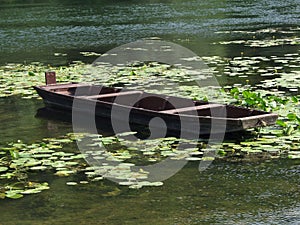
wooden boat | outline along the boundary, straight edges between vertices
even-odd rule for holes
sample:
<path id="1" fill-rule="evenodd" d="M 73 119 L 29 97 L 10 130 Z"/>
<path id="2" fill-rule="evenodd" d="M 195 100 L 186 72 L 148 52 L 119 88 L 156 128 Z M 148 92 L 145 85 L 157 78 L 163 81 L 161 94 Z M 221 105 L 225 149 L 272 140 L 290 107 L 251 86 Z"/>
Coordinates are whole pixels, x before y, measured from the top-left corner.
<path id="1" fill-rule="evenodd" d="M 221 133 L 237 132 L 251 128 L 273 125 L 278 118 L 277 114 L 235 106 L 187 99 L 185 98 L 148 93 L 143 91 L 126 89 L 79 83 L 71 83 L 57 84 L 54 73 L 49 71 L 46 75 L 46 85 L 34 87 L 37 92 L 43 99 L 46 107 L 54 109 L 64 110 L 70 112 L 75 110 L 83 113 L 94 113 L 95 117 L 107 118 L 111 120 L 123 121 L 144 126 L 148 126 L 152 118 L 160 118 L 163 122 L 155 123 L 156 128 L 160 129 L 166 126 L 168 131 L 173 131 L 179 133 L 206 135 Z M 76 101 L 78 103 L 72 104 Z"/>

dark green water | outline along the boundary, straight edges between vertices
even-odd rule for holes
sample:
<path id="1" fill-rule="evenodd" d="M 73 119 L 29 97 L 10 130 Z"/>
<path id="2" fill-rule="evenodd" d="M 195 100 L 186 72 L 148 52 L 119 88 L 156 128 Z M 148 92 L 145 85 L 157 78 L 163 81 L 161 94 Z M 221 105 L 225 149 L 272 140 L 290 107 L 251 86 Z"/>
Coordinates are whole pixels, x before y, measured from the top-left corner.
<path id="1" fill-rule="evenodd" d="M 216 163 L 208 170 L 200 174 L 197 169 L 197 164 L 188 164 L 184 169 L 167 181 L 163 187 L 155 188 L 144 188 L 140 190 L 131 190 L 125 187 L 121 188 L 110 182 L 105 182 L 72 187 L 65 185 L 66 179 L 62 178 L 58 179 L 45 175 L 41 178 L 49 182 L 51 189 L 34 196 L 29 196 L 16 201 L 10 200 L 1 202 L 1 224 L 297 224 L 300 218 L 299 211 L 299 167 L 296 162 L 286 161 L 245 164 L 230 164 Z M 120 189 L 119 194 L 114 197 L 102 196 L 111 191 L 115 191 L 116 187 Z"/>
<path id="2" fill-rule="evenodd" d="M 134 190 L 119 186 L 112 182 L 107 180 L 74 186 L 67 186 L 65 182 L 84 179 L 80 174 L 66 178 L 58 178 L 49 172 L 39 173 L 30 173 L 31 181 L 48 182 L 51 189 L 33 195 L 29 195 L 17 200 L 7 199 L 1 200 L 0 209 L 0 218 L 1 224 L 91 224 L 296 224 L 300 221 L 299 206 L 300 197 L 299 186 L 300 173 L 299 160 L 274 160 L 249 163 L 235 163 L 215 162 L 206 170 L 200 173 L 198 169 L 198 163 L 189 163 L 178 173 L 164 182 L 163 187 L 145 187 L 138 190 Z M 40 140 L 44 137 L 57 137 L 71 130 L 71 124 L 58 121 L 35 117 L 36 110 L 43 105 L 39 100 L 24 100 L 12 97 L 1 99 L 0 104 L 2 119 L 5 114 L 6 118 L 1 124 L 1 144 L 19 139 L 25 142 L 32 142 Z M 78 152 L 76 146 L 69 146 L 66 151 Z M 110 196 L 111 191 L 117 193 L 115 196 Z"/>
<path id="3" fill-rule="evenodd" d="M 300 47 L 293 46 L 277 47 L 257 49 L 232 45 L 212 45 L 213 42 L 240 39 L 252 39 L 252 31 L 269 28 L 274 28 L 274 32 L 256 34 L 258 39 L 299 36 L 299 30 L 291 34 L 280 32 L 300 26 L 300 8 L 298 0 L 219 1 L 215 0 L 147 1 L 74 1 L 8 1 L 0 0 L 0 63 L 39 61 L 50 65 L 67 64 L 74 60 L 93 61 L 93 57 L 83 57 L 79 51 L 91 51 L 103 53 L 112 48 L 141 38 L 154 36 L 183 45 L 201 56 L 210 56 L 215 55 L 231 57 L 240 56 L 241 52 L 248 55 L 280 55 L 297 52 Z M 57 178 L 50 174 L 35 174 L 37 181 L 48 181 L 50 189 L 39 194 L 27 196 L 18 200 L 5 199 L 0 201 L 0 224 L 221 224 L 300 224 L 300 199 L 299 184 L 300 172 L 299 161 L 285 160 L 269 162 L 239 163 L 228 163 L 216 162 L 203 172 L 199 173 L 197 163 L 190 163 L 176 175 L 166 181 L 163 187 L 144 188 L 137 190 L 131 190 L 108 181 L 85 185 L 67 186 L 66 181 L 81 177 Z M 18 97 L 0 98 L 0 145 L 20 139 L 26 142 L 38 141 L 45 137 L 57 137 L 70 132 L 72 128 L 71 124 L 35 117 L 36 110 L 44 105 L 40 100 L 22 100 Z M 104 196 L 108 193 L 120 189 L 115 197 Z M 246 31 L 250 32 L 222 33 L 218 31 Z M 55 57 L 54 53 L 62 53 L 67 55 Z M 69 150 L 78 151 L 76 148 Z"/>
<path id="4" fill-rule="evenodd" d="M 283 50 L 279 48 L 264 50 L 259 53 L 252 49 L 240 49 L 235 46 L 225 46 L 211 45 L 213 41 L 252 38 L 253 34 L 237 33 L 232 34 L 214 33 L 220 31 L 254 31 L 267 28 L 283 30 L 299 26 L 300 9 L 298 0 L 283 1 L 279 0 L 271 1 L 264 0 L 250 1 L 224 1 L 216 0 L 202 1 L 198 0 L 162 1 L 153 0 L 143 1 L 132 1 L 124 0 L 120 1 L 92 0 L 83 2 L 78 0 L 66 0 L 62 1 L 56 0 L 48 1 L 26 0 L 12 1 L 0 0 L 0 63 L 41 61 L 47 64 L 65 64 L 74 60 L 92 61 L 94 59 L 81 57 L 79 51 L 92 51 L 103 53 L 114 47 L 146 37 L 158 37 L 186 46 L 199 55 L 239 56 L 242 50 L 249 55 L 263 55 L 274 51 L 283 53 L 292 49 Z M 270 34 L 261 33 L 257 38 L 288 36 L 295 36 L 295 34 L 274 33 Z M 63 53 L 67 56 L 54 56 L 54 53 Z"/>
<path id="5" fill-rule="evenodd" d="M 67 186 L 66 181 L 79 181 L 84 178 L 79 175 L 63 178 L 59 178 L 49 173 L 31 173 L 31 181 L 49 182 L 50 189 L 37 194 L 25 196 L 24 198 L 16 200 L 7 199 L 1 200 L 0 209 L 0 216 L 1 224 L 154 224 L 296 224 L 300 221 L 299 206 L 300 197 L 299 186 L 300 173 L 299 160 L 275 160 L 249 163 L 235 163 L 215 162 L 206 170 L 200 173 L 198 169 L 198 163 L 189 163 L 178 173 L 166 181 L 162 187 L 147 187 L 137 190 L 132 190 L 125 187 L 121 187 L 108 180 L 75 186 Z M 58 121 L 35 117 L 36 110 L 43 105 L 39 100 L 23 100 L 17 97 L 1 98 L 0 105 L 2 118 L 1 127 L 1 145 L 19 139 L 29 142 L 39 141 L 44 137 L 57 137 L 71 131 L 71 124 Z M 76 146 L 69 146 L 67 151 L 78 152 Z M 117 192 L 116 196 L 107 196 L 111 192 Z"/>

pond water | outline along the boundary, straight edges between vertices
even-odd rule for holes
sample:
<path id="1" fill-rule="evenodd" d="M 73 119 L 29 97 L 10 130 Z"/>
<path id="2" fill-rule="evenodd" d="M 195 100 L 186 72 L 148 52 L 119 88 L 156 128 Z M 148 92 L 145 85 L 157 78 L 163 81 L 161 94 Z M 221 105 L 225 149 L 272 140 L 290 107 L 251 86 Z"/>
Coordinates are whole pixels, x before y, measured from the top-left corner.
<path id="1" fill-rule="evenodd" d="M 300 5 L 298 0 L 288 0 L 226 1 L 214 0 L 202 1 L 198 0 L 162 1 L 153 0 L 141 1 L 121 1 L 91 0 L 83 2 L 78 0 L 52 1 L 24 0 L 14 1 L 0 0 L 0 64 L 39 62 L 52 65 L 67 65 L 76 59 L 89 63 L 97 57 L 86 57 L 81 52 L 91 52 L 103 53 L 114 47 L 146 37 L 157 37 L 183 45 L 201 56 L 238 57 L 242 55 L 251 57 L 260 56 L 271 58 L 271 62 L 260 61 L 266 67 L 282 66 L 282 60 L 288 60 L 288 65 L 299 66 Z M 215 161 L 203 172 L 198 172 L 198 163 L 190 162 L 177 174 L 164 182 L 162 187 L 146 187 L 136 190 L 121 186 L 107 180 L 72 186 L 65 185 L 69 181 L 78 181 L 82 178 L 80 174 L 65 178 L 54 176 L 49 172 L 31 173 L 32 180 L 49 183 L 50 189 L 37 194 L 29 195 L 17 200 L 4 198 L 0 204 L 0 224 L 295 224 L 300 223 L 300 201 L 299 183 L 300 173 L 299 160 L 285 160 L 234 163 Z M 72 125 L 65 122 L 36 117 L 36 111 L 44 105 L 40 99 L 22 99 L 18 96 L 0 98 L 0 146 L 4 147 L 7 143 L 21 140 L 26 143 L 38 142 L 47 137 L 59 137 L 72 131 Z M 238 73 L 236 77 L 226 76 L 220 78 L 221 85 L 229 85 L 241 80 Z M 251 82 L 258 83 L 265 78 L 260 75 L 265 73 L 250 69 Z M 67 145 L 65 151 L 79 153 L 75 145 Z M 247 40 L 247 43 L 236 44 L 233 40 Z M 289 72 L 290 68 L 284 67 L 284 72 Z"/>
<path id="2" fill-rule="evenodd" d="M 89 60 L 80 55 L 80 51 L 91 51 L 103 53 L 114 47 L 146 37 L 158 37 L 186 46 L 201 56 L 215 55 L 222 56 L 240 56 L 241 51 L 248 55 L 263 55 L 276 52 L 276 55 L 295 50 L 293 45 L 284 49 L 280 48 L 264 49 L 258 53 L 256 49 L 249 48 L 241 49 L 233 45 L 229 46 L 211 45 L 212 42 L 236 39 L 247 39 L 256 36 L 257 39 L 287 37 L 299 35 L 299 30 L 289 33 L 282 32 L 294 28 L 298 28 L 299 22 L 300 7 L 297 0 L 282 1 L 278 0 L 272 1 L 263 0 L 251 1 L 223 1 L 217 0 L 201 1 L 197 0 L 163 1 L 112 1 L 94 0 L 82 2 L 78 0 L 74 1 L 56 1 L 20 0 L 12 1 L 0 0 L 0 7 L 0 55 L 0 63 L 40 61 L 49 64 L 66 64 L 74 60 Z M 219 31 L 237 31 L 233 33 L 223 33 Z M 250 32 L 261 31 L 255 35 Z M 263 29 L 272 29 L 270 32 Z M 55 53 L 61 53 L 66 55 L 60 55 Z"/>

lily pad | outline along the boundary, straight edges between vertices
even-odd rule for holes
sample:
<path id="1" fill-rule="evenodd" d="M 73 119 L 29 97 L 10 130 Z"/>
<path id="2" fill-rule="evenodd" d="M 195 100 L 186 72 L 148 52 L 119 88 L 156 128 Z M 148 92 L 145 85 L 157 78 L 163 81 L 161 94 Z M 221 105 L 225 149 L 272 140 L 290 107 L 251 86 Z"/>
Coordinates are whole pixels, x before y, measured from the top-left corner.
<path id="1" fill-rule="evenodd" d="M 74 174 L 74 171 L 66 170 L 59 170 L 61 171 L 57 171 L 55 174 L 55 175 L 64 177 L 65 176 L 71 176 L 69 175 Z"/>
<path id="2" fill-rule="evenodd" d="M 78 184 L 77 182 L 67 182 L 66 184 L 70 186 L 74 186 Z"/>
<path id="3" fill-rule="evenodd" d="M 32 170 L 46 170 L 47 168 L 47 166 L 34 166 L 29 168 Z"/>
<path id="4" fill-rule="evenodd" d="M 24 196 L 20 193 L 24 190 L 10 190 L 5 192 L 7 198 L 18 199 L 23 197 Z"/>
<path id="5" fill-rule="evenodd" d="M 0 166 L 0 172 L 4 172 L 8 170 L 8 167 Z"/>
<path id="6" fill-rule="evenodd" d="M 28 189 L 26 190 L 21 192 L 21 194 L 34 194 L 39 193 L 42 191 L 38 189 Z"/>

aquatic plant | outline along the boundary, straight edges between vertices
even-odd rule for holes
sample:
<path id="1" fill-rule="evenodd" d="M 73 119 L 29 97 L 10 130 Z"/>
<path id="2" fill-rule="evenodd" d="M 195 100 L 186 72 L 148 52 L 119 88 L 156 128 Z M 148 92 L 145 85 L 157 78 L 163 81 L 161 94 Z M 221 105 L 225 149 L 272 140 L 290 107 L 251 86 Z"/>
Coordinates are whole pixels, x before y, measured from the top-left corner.
<path id="1" fill-rule="evenodd" d="M 78 164 L 77 160 L 83 157 L 79 154 L 75 154 L 55 150 L 62 149 L 62 143 L 69 143 L 73 142 L 73 135 L 69 135 L 65 138 L 55 139 L 46 139 L 42 142 L 30 144 L 26 144 L 19 140 L 14 143 L 9 143 L 7 146 L 0 149 L 1 160 L 0 161 L 0 179 L 1 183 L 0 190 L 0 198 L 20 198 L 27 194 L 34 194 L 49 189 L 48 183 L 44 181 L 31 180 L 31 173 L 36 173 L 36 171 L 43 171 L 55 168 L 58 171 L 63 171 L 65 172 L 60 174 L 68 174 L 69 171 L 74 172 L 68 169 L 72 165 L 76 165 Z"/>
<path id="2" fill-rule="evenodd" d="M 82 154 L 76 148 L 74 141 L 77 135 L 69 134 L 63 137 L 42 140 L 35 143 L 24 143 L 20 140 L 0 148 L 0 198 L 20 198 L 27 194 L 37 193 L 50 188 L 46 180 L 33 179 L 33 175 L 42 172 L 64 177 L 68 177 L 67 185 L 73 186 L 96 182 L 101 182 L 106 178 L 112 178 L 118 180 L 119 184 L 128 186 L 132 188 L 140 188 L 144 186 L 161 186 L 161 182 L 146 182 L 147 171 L 132 171 L 131 167 L 135 165 L 148 165 L 159 162 L 169 156 L 173 160 L 184 159 L 190 161 L 197 161 L 206 160 L 203 156 L 204 149 L 217 153 L 216 158 L 231 160 L 248 160 L 285 157 L 293 159 L 300 158 L 299 147 L 300 120 L 299 95 L 299 66 L 300 58 L 298 53 L 279 56 L 250 57 L 243 53 L 240 57 L 228 58 L 214 56 L 201 58 L 210 66 L 210 71 L 203 71 L 203 75 L 212 73 L 219 79 L 223 89 L 216 87 L 200 87 L 195 84 L 193 74 L 172 66 L 153 62 L 132 64 L 124 67 L 99 68 L 99 73 L 110 73 L 110 79 L 89 73 L 89 65 L 78 62 L 68 66 L 53 67 L 35 63 L 29 65 L 11 64 L 0 67 L 0 96 L 5 97 L 13 95 L 18 95 L 24 98 L 38 98 L 31 85 L 44 84 L 44 72 L 50 70 L 55 71 L 59 82 L 80 81 L 98 83 L 113 86 L 122 86 L 146 89 L 150 91 L 205 100 L 216 101 L 269 111 L 273 111 L 279 114 L 280 118 L 274 127 L 263 128 L 258 132 L 253 130 L 235 139 L 226 139 L 221 146 L 208 145 L 202 140 L 197 140 L 197 148 L 186 147 L 182 152 L 176 149 L 178 141 L 184 142 L 188 146 L 192 141 L 170 138 L 165 138 L 154 140 L 140 140 L 133 142 L 126 140 L 126 133 L 111 137 L 95 136 L 84 137 L 92 140 L 90 150 Z M 85 156 L 99 160 L 105 160 L 107 164 L 97 167 L 88 166 L 84 160 Z M 119 194 L 119 189 L 107 191 L 107 196 L 113 196 Z M 254 77 L 261 77 L 260 82 L 254 81 Z M 166 85 L 165 80 L 171 80 L 170 85 Z M 174 89 L 171 83 L 175 83 L 178 88 Z M 221 82 L 226 77 L 226 86 Z M 98 151 L 99 147 L 105 151 Z"/>

